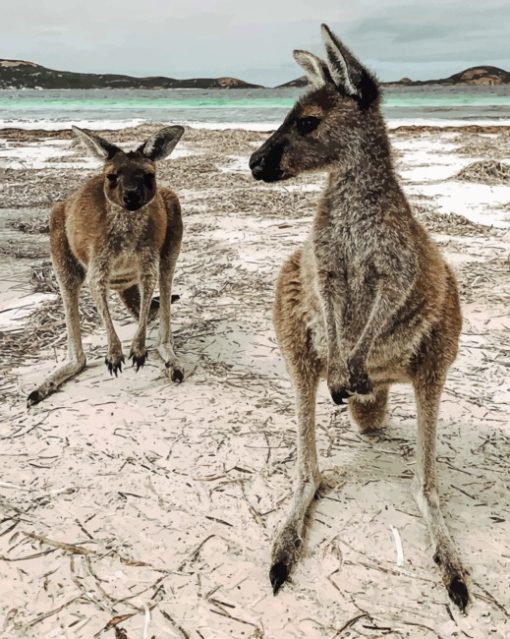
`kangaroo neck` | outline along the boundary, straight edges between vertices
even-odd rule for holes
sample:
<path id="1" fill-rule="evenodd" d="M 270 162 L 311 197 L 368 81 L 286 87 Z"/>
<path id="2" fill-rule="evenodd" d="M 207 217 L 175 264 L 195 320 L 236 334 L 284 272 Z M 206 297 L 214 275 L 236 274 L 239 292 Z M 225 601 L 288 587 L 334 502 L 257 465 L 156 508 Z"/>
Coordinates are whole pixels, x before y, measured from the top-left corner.
<path id="1" fill-rule="evenodd" d="M 358 217 L 365 218 L 372 215 L 376 215 L 391 202 L 396 203 L 405 199 L 401 191 L 393 169 L 391 154 L 387 139 L 376 141 L 368 141 L 359 147 L 363 151 L 353 157 L 347 165 L 342 162 L 331 166 L 328 181 L 320 203 L 320 209 L 331 217 L 354 220 Z"/>

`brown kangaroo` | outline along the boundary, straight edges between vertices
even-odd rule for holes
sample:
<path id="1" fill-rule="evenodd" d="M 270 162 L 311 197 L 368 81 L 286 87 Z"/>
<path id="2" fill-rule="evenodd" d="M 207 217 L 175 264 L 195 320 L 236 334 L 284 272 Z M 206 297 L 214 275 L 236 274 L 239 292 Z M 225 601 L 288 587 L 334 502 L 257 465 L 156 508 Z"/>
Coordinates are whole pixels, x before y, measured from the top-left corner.
<path id="1" fill-rule="evenodd" d="M 183 371 L 174 353 L 170 311 L 172 281 L 182 239 L 182 222 L 179 200 L 173 191 L 157 186 L 155 162 L 169 156 L 183 134 L 183 126 L 162 128 L 134 151 L 126 152 L 95 134 L 73 127 L 73 131 L 95 156 L 104 161 L 103 172 L 87 181 L 81 188 L 53 207 L 50 218 L 50 234 L 51 254 L 64 306 L 68 339 L 68 362 L 50 375 L 28 398 L 29 405 L 39 402 L 84 368 L 86 361 L 82 346 L 79 318 L 79 291 L 86 278 L 107 333 L 108 347 L 105 362 L 110 374 L 121 372 L 125 358 L 109 312 L 107 297 L 109 288 L 116 290 L 129 310 L 139 322 L 129 355 L 137 370 L 144 365 L 147 355 L 145 342 L 148 322 L 160 311 L 160 337 L 158 350 L 173 381 L 182 382 Z M 151 299 L 159 276 L 160 298 Z"/>
<path id="2" fill-rule="evenodd" d="M 436 479 L 436 432 L 439 403 L 447 371 L 457 354 L 461 317 L 455 277 L 423 227 L 416 221 L 395 175 L 388 137 L 380 109 L 379 88 L 375 79 L 325 25 L 321 26 L 327 57 L 325 62 L 309 52 L 294 51 L 295 60 L 305 69 L 313 89 L 294 106 L 279 129 L 251 156 L 250 165 L 254 178 L 270 182 L 288 179 L 305 171 L 328 170 L 329 180 L 319 204 L 310 235 L 303 246 L 286 261 L 278 278 L 274 314 L 277 338 L 295 388 L 297 404 L 297 481 L 289 515 L 274 540 L 270 580 L 275 594 L 286 580 L 298 557 L 302 545 L 306 513 L 320 484 L 315 437 L 315 405 L 318 380 L 325 376 L 334 403 L 347 403 L 351 419 L 363 433 L 385 426 L 389 386 L 397 382 L 412 383 L 415 392 L 418 428 L 417 465 L 417 502 L 427 522 L 435 550 L 434 556 L 451 599 L 463 611 L 469 602 L 466 573 L 441 514 Z"/>

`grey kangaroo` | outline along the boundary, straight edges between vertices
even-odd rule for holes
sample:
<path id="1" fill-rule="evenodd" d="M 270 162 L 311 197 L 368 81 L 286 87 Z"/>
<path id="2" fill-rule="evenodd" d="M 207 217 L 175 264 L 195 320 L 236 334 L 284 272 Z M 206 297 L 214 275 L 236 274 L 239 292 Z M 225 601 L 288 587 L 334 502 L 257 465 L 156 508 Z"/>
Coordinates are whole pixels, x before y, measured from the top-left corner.
<path id="1" fill-rule="evenodd" d="M 378 82 L 326 26 L 321 26 L 327 56 L 325 61 L 306 51 L 294 51 L 294 58 L 304 69 L 313 88 L 292 109 L 280 127 L 249 159 L 254 179 L 270 182 L 285 180 L 306 171 L 327 170 L 330 177 L 319 204 L 308 240 L 284 264 L 278 279 L 274 312 L 276 335 L 296 392 L 297 420 L 297 479 L 293 499 L 285 522 L 277 534 L 273 545 L 270 579 L 275 595 L 290 574 L 302 547 L 306 514 L 320 484 L 315 437 L 315 405 L 318 380 L 325 377 L 334 403 L 346 403 L 351 419 L 362 433 L 382 428 L 386 422 L 389 385 L 402 381 L 413 385 L 417 410 L 417 503 L 428 525 L 442 579 L 453 602 L 464 612 L 469 600 L 465 571 L 442 515 L 436 480 L 436 433 L 439 404 L 448 368 L 457 356 L 461 317 L 455 277 L 434 243 L 414 217 L 395 175 L 388 137 L 380 109 Z"/>
<path id="2" fill-rule="evenodd" d="M 174 352 L 170 309 L 172 280 L 181 244 L 183 230 L 179 200 L 172 190 L 158 186 L 156 180 L 156 162 L 168 156 L 179 141 L 184 131 L 183 127 L 174 126 L 161 129 L 133 151 L 126 152 L 96 134 L 73 127 L 74 133 L 94 155 L 104 161 L 103 172 L 89 179 L 81 188 L 53 207 L 50 217 L 50 239 L 52 260 L 64 304 L 68 341 L 68 361 L 49 376 L 28 396 L 28 405 L 35 404 L 57 390 L 59 386 L 79 373 L 87 365 L 82 345 L 79 317 L 79 291 L 86 278 L 106 330 L 108 344 L 105 362 L 110 374 L 118 375 L 125 360 L 120 341 L 115 331 L 108 307 L 108 289 L 114 289 L 138 323 L 129 356 L 137 370 L 144 365 L 147 356 L 146 335 L 148 322 L 159 312 L 160 320 L 160 337 L 158 351 L 172 380 L 179 383 L 183 378 L 183 371 Z M 160 299 L 151 299 L 159 278 Z"/>

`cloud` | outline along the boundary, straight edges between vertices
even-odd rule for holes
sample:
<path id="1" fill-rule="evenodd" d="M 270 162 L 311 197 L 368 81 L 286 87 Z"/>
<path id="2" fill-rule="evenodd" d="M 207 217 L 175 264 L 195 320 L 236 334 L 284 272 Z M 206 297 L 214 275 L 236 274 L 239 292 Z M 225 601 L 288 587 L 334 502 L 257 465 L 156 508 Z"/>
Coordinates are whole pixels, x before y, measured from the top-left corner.
<path id="1" fill-rule="evenodd" d="M 482 3 L 467 3 L 463 0 L 429 0 L 426 4 L 405 0 L 354 0 L 340 4 L 338 0 L 259 0 L 247 3 L 236 0 L 49 0 L 37 3 L 31 0 L 2 0 L 2 20 L 0 26 L 0 57 L 31 59 L 51 67 L 80 71 L 129 73 L 138 75 L 161 74 L 177 77 L 234 75 L 260 83 L 277 84 L 300 74 L 291 57 L 292 48 L 306 48 L 321 54 L 319 23 L 325 20 L 383 80 L 407 75 L 417 78 L 446 75 L 469 65 L 499 62 L 510 68 L 507 27 L 510 21 L 510 6 L 506 0 L 486 0 Z M 453 61 L 460 62 L 452 71 Z"/>

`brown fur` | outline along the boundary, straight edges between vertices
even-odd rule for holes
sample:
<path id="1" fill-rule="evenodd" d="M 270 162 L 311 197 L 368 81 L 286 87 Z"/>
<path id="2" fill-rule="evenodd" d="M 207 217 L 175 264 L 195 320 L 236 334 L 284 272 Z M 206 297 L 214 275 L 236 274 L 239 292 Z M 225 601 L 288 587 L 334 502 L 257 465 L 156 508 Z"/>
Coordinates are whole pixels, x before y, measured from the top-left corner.
<path id="1" fill-rule="evenodd" d="M 362 433 L 385 426 L 390 384 L 404 381 L 414 385 L 418 417 L 418 502 L 428 523 L 445 584 L 452 599 L 463 610 L 468 602 L 465 572 L 443 520 L 436 488 L 435 439 L 439 401 L 447 370 L 456 357 L 461 318 L 455 277 L 434 243 L 413 216 L 394 173 L 388 139 L 380 111 L 377 82 L 326 27 L 322 28 L 328 56 L 328 63 L 302 51 L 295 55 L 315 84 L 315 89 L 299 101 L 280 127 L 250 159 L 254 177 L 268 181 L 287 179 L 304 171 L 327 169 L 330 179 L 319 204 L 310 235 L 303 248 L 286 261 L 278 279 L 274 312 L 276 334 L 296 391 L 298 424 L 298 477 L 291 510 L 274 543 L 270 576 L 275 593 L 286 579 L 298 557 L 302 542 L 306 513 L 320 482 L 315 441 L 315 395 L 319 378 L 326 378 L 334 402 L 348 404 L 350 416 Z M 307 121 L 311 113 L 318 121 Z"/>
<path id="2" fill-rule="evenodd" d="M 183 374 L 174 352 L 170 323 L 171 285 L 176 262 L 180 249 L 183 228 L 179 201 L 175 193 L 167 188 L 158 188 L 155 179 L 155 161 L 169 154 L 182 134 L 182 127 L 170 127 L 159 132 L 134 152 L 126 153 L 96 135 L 77 130 L 77 134 L 94 152 L 105 160 L 102 174 L 93 177 L 64 201 L 55 205 L 50 215 L 50 236 L 51 254 L 64 305 L 68 335 L 68 362 L 48 377 L 29 397 L 29 404 L 36 403 L 57 389 L 61 384 L 84 368 L 86 362 L 82 347 L 79 320 L 78 299 L 81 286 L 87 280 L 107 332 L 108 346 L 105 362 L 111 374 L 122 372 L 124 357 L 121 344 L 113 326 L 106 297 L 110 288 L 116 290 L 127 307 L 139 322 L 129 355 L 137 369 L 144 365 L 147 355 L 145 342 L 147 323 L 160 310 L 160 342 L 158 350 L 173 381 L 182 381 Z M 152 296 L 159 277 L 160 302 L 153 301 Z"/>

